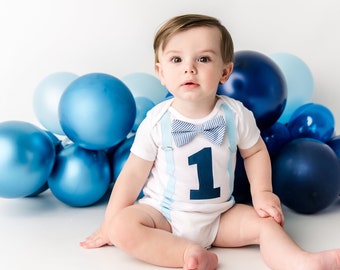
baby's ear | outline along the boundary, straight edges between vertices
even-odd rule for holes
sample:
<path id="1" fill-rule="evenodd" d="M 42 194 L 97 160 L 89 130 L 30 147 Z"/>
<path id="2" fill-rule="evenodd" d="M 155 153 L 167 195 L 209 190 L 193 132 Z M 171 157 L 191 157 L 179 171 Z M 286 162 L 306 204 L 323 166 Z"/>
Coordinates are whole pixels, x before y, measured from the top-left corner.
<path id="1" fill-rule="evenodd" d="M 160 63 L 159 62 L 155 64 L 155 70 L 157 74 L 162 85 L 165 86 L 164 78 L 162 68 Z"/>
<path id="2" fill-rule="evenodd" d="M 222 77 L 221 75 L 220 83 L 223 84 L 227 81 L 233 70 L 233 66 L 234 66 L 232 62 L 231 62 L 226 65 L 225 66 L 223 70 Z"/>

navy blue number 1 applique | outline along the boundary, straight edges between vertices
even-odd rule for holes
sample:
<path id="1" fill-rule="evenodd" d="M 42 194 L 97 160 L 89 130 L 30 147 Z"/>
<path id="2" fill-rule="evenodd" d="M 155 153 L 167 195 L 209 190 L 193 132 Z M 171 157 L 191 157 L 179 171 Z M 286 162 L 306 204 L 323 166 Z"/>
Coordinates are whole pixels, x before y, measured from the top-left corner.
<path id="1" fill-rule="evenodd" d="M 220 197 L 220 187 L 214 189 L 214 183 L 212 165 L 212 152 L 210 147 L 208 148 L 204 148 L 196 153 L 190 156 L 188 160 L 189 165 L 197 165 L 197 170 L 199 185 L 199 190 L 190 190 L 190 200 L 198 200 L 211 199 L 215 198 Z"/>

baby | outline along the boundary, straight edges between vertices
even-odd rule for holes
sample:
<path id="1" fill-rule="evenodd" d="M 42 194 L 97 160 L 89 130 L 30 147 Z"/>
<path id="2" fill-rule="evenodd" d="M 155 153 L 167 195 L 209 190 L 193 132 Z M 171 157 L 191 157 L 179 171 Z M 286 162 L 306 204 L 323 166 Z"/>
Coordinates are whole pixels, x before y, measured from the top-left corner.
<path id="1" fill-rule="evenodd" d="M 212 247 L 237 247 L 258 244 L 266 264 L 272 269 L 305 270 L 321 269 L 325 270 L 340 269 L 340 250 L 333 250 L 316 253 L 309 253 L 301 249 L 283 230 L 284 218 L 279 199 L 272 191 L 270 159 L 252 113 L 239 102 L 231 98 L 216 95 L 218 85 L 225 83 L 232 72 L 234 55 L 233 42 L 227 29 L 215 18 L 202 15 L 189 14 L 175 17 L 164 24 L 156 34 L 154 42 L 156 72 L 173 97 L 155 106 L 149 113 L 138 129 L 130 155 L 115 184 L 109 201 L 104 219 L 99 229 L 80 244 L 85 248 L 95 248 L 105 245 L 115 245 L 132 256 L 151 264 L 167 267 L 180 267 L 191 270 L 196 269 L 209 270 L 218 268 L 218 257 L 208 249 Z M 243 159 L 250 184 L 253 206 L 236 204 L 232 195 L 236 154 L 238 148 Z M 135 203 L 141 189 L 145 196 Z"/>

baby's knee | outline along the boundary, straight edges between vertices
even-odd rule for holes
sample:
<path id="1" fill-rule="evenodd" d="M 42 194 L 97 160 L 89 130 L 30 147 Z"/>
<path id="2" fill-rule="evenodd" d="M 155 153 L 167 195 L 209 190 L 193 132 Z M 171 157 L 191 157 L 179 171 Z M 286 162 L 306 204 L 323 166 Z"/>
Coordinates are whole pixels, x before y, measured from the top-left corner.
<path id="1" fill-rule="evenodd" d="M 120 247 L 127 245 L 133 245 L 133 243 L 131 243 L 133 240 L 132 236 L 133 228 L 132 229 L 133 224 L 126 214 L 125 215 L 124 210 L 119 213 L 113 218 L 111 220 L 109 223 L 109 238 L 113 245 Z"/>

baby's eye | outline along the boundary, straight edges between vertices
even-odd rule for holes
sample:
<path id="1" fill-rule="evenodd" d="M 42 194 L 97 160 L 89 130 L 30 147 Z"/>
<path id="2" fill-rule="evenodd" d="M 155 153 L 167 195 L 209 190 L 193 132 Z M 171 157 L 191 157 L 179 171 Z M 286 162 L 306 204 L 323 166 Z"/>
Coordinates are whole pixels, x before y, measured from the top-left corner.
<path id="1" fill-rule="evenodd" d="M 197 61 L 200 62 L 205 63 L 210 61 L 210 58 L 206 56 L 201 56 L 203 57 L 199 57 Z"/>
<path id="2" fill-rule="evenodd" d="M 172 57 L 171 60 L 171 62 L 175 63 L 179 63 L 183 60 L 179 57 Z"/>

